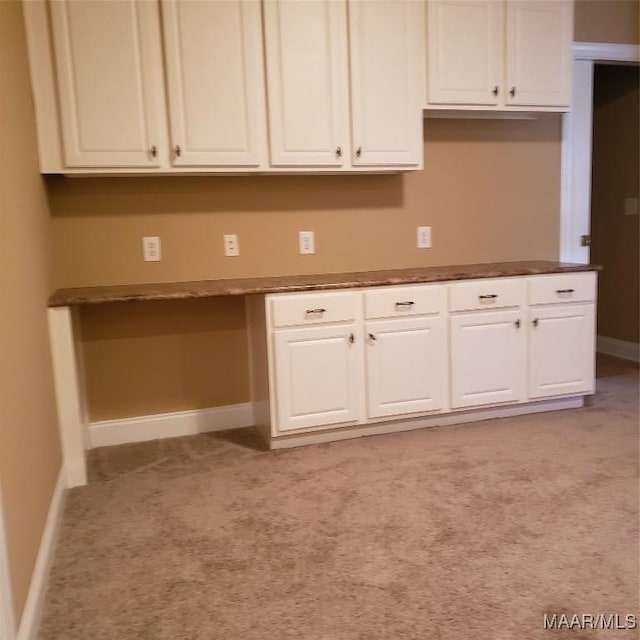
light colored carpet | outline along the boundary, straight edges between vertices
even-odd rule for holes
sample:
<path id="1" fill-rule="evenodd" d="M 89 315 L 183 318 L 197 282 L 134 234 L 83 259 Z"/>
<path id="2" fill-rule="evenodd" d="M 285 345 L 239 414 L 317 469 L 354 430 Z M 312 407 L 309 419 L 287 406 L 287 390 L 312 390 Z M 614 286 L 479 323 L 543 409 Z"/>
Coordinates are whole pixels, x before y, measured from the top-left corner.
<path id="1" fill-rule="evenodd" d="M 250 429 L 97 450 L 91 453 L 92 483 L 71 491 L 47 598 L 40 640 L 530 640 L 573 639 L 625 640 L 638 637 L 638 631 L 544 631 L 542 613 L 638 613 L 638 377 L 634 371 L 598 380 L 598 394 L 582 409 L 381 436 L 277 452 L 261 451 Z"/>

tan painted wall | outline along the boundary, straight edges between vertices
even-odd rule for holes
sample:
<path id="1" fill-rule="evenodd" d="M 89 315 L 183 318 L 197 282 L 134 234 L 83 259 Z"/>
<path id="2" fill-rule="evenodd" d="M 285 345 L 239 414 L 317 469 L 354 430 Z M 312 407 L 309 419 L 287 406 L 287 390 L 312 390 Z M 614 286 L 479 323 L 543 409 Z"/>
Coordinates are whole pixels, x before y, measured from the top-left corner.
<path id="1" fill-rule="evenodd" d="M 605 267 L 599 278 L 598 334 L 636 343 L 640 341 L 639 295 L 640 291 L 640 217 L 624 215 L 624 198 L 638 196 L 640 189 L 639 69 L 635 67 L 602 65 L 596 65 L 594 80 L 594 115 L 592 205 L 592 261 Z"/>
<path id="2" fill-rule="evenodd" d="M 46 320 L 46 301 L 51 289 L 50 266 L 50 222 L 46 196 L 38 169 L 34 123 L 26 56 L 21 3 L 6 0 L 0 3 L 0 139 L 2 143 L 0 154 L 0 403 L 0 477 L 16 620 L 20 620 L 53 489 L 60 469 L 61 460 Z"/>
<path id="3" fill-rule="evenodd" d="M 72 286 L 359 270 L 524 259 L 558 259 L 560 147 L 560 116 L 546 115 L 532 121 L 426 120 L 425 125 L 425 170 L 396 176 L 314 176 L 49 179 L 48 188 L 53 217 L 57 285 Z M 91 417 L 99 419 L 248 401 L 248 378 L 243 316 L 235 299 L 207 303 L 166 305 L 128 304 L 85 310 L 82 315 Z M 162 237 L 163 261 L 144 264 L 141 257 L 141 235 Z M 317 253 L 309 257 L 297 254 L 297 231 L 315 230 Z M 222 250 L 222 233 L 239 233 L 241 256 L 225 259 Z M 415 249 L 416 225 L 432 225 L 434 247 L 430 250 Z"/>
<path id="4" fill-rule="evenodd" d="M 585 42 L 603 42 L 621 44 L 640 44 L 640 3 L 636 0 L 575 0 L 575 12 L 574 33 L 576 41 Z"/>

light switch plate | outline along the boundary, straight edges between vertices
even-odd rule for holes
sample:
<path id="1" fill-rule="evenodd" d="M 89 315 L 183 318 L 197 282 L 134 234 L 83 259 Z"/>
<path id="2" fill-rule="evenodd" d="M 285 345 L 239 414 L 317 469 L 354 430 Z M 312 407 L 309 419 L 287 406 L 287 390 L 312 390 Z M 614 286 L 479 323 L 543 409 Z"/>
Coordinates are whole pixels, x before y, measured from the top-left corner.
<path id="1" fill-rule="evenodd" d="M 156 236 L 146 236 L 142 238 L 143 250 L 143 255 L 144 261 L 150 262 L 159 261 L 161 260 L 161 244 L 160 237 Z"/>
<path id="2" fill-rule="evenodd" d="M 631 216 L 635 216 L 639 215 L 639 201 L 638 197 L 629 197 L 624 199 L 624 215 Z"/>

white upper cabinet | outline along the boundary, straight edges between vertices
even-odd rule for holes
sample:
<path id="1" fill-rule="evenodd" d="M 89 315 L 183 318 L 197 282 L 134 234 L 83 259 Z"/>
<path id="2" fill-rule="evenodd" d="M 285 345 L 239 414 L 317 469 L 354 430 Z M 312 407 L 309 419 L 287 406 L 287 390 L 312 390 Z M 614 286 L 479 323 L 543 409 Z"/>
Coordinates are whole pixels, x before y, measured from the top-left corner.
<path id="1" fill-rule="evenodd" d="M 542 110 L 557 111 L 568 110 L 570 105 L 573 28 L 573 3 L 569 0 L 427 0 L 427 48 L 426 107 L 435 109 Z"/>
<path id="2" fill-rule="evenodd" d="M 420 28 L 422 9 L 419 2 L 390 0 L 350 0 L 349 5 L 349 38 L 350 50 L 352 143 L 353 163 L 358 166 L 420 164 L 422 155 L 421 69 L 420 62 L 421 51 Z"/>
<path id="3" fill-rule="evenodd" d="M 507 105 L 532 106 L 547 106 L 551 105 L 566 106 L 570 105 L 572 59 L 571 44 L 573 36 L 572 3 L 566 1 L 542 2 L 538 0 L 510 0 L 506 6 L 507 57 L 506 62 L 506 94 L 505 101 Z"/>
<path id="4" fill-rule="evenodd" d="M 348 80 L 346 64 L 346 17 L 344 1 L 308 0 L 301 2 L 294 0 L 268 0 L 264 5 L 265 50 L 268 81 L 268 92 L 271 165 L 280 167 L 306 165 L 339 167 L 345 164 L 348 140 Z"/>
<path id="5" fill-rule="evenodd" d="M 162 63 L 158 9 L 155 3 L 130 0 L 115 0 L 104 2 L 58 0 L 50 4 L 52 33 L 59 91 L 59 102 L 65 167 L 113 167 L 159 167 L 161 152 L 161 132 L 165 119 L 163 104 Z"/>
<path id="6" fill-rule="evenodd" d="M 500 0 L 451 0 L 427 3 L 428 18 L 427 25 L 428 59 L 427 88 L 428 102 L 435 104 L 462 104 L 497 105 L 502 75 L 503 28 L 502 7 Z"/>
<path id="7" fill-rule="evenodd" d="M 261 41 L 261 9 L 259 0 L 162 0 L 162 16 L 165 50 L 172 164 L 176 166 L 221 166 L 258 167 L 266 161 L 266 130 L 263 64 Z"/>

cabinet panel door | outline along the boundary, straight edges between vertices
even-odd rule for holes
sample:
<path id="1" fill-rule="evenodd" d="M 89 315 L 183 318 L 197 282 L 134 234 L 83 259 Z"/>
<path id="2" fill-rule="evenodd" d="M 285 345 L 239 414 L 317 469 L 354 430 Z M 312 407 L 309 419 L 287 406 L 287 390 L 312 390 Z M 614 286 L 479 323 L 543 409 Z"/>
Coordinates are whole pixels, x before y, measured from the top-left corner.
<path id="1" fill-rule="evenodd" d="M 164 31 L 173 164 L 177 166 L 259 166 L 266 157 L 266 128 L 260 3 L 256 0 L 162 0 Z"/>
<path id="2" fill-rule="evenodd" d="M 558 305 L 553 307 L 533 308 L 529 310 L 529 398 L 536 398 L 573 393 L 594 392 L 595 333 L 594 320 L 594 304 L 585 305 Z"/>
<path id="3" fill-rule="evenodd" d="M 496 312 L 481 312 L 451 317 L 451 383 L 452 407 L 456 408 L 523 400 L 525 391 L 525 354 L 526 350 L 524 313 L 516 309 Z"/>
<path id="4" fill-rule="evenodd" d="M 349 4 L 349 33 L 350 51 L 353 165 L 419 165 L 422 157 L 422 110 L 420 86 L 422 80 L 420 58 L 422 54 L 420 45 L 421 13 L 420 3 L 410 0 L 351 0 Z"/>
<path id="5" fill-rule="evenodd" d="M 507 93 L 505 97 L 506 104 L 528 106 L 566 106 L 570 105 L 572 58 L 573 24 L 573 9 L 572 2 L 565 0 L 556 0 L 552 2 L 541 2 L 537 0 L 509 0 L 506 5 L 507 9 L 507 36 L 506 71 Z"/>
<path id="6" fill-rule="evenodd" d="M 274 332 L 274 356 L 275 390 L 277 409 L 277 431 L 281 432 L 308 427 L 353 422 L 359 418 L 360 389 L 362 377 L 360 367 L 362 352 L 360 341 L 352 341 L 354 325 L 335 325 L 282 330 Z"/>
<path id="7" fill-rule="evenodd" d="M 367 367 L 368 417 L 380 417 L 441 409 L 443 405 L 446 374 L 446 344 L 445 323 L 443 317 L 373 320 L 366 324 L 367 337 L 366 356 Z"/>
<path id="8" fill-rule="evenodd" d="M 504 90 L 502 85 L 503 19 L 502 2 L 494 0 L 430 0 L 427 4 L 427 102 L 433 104 L 458 104 L 497 105 Z"/>
<path id="9" fill-rule="evenodd" d="M 116 0 L 100 2 L 61 0 L 50 5 L 63 134 L 65 164 L 69 167 L 155 167 L 160 165 L 160 154 L 165 150 L 159 148 L 160 132 L 165 120 L 159 19 L 157 3 Z"/>
<path id="10" fill-rule="evenodd" d="M 347 154 L 348 85 L 346 41 L 346 8 L 343 0 L 270 0 L 264 3 L 264 20 L 271 163 L 274 166 L 343 166 Z"/>

